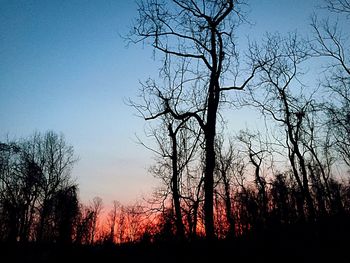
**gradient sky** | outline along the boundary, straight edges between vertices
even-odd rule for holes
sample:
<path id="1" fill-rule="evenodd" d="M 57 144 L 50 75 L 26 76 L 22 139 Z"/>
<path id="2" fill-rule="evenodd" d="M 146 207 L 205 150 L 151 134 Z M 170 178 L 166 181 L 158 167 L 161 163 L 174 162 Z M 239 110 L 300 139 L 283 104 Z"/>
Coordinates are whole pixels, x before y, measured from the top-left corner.
<path id="1" fill-rule="evenodd" d="M 135 143 L 135 134 L 141 135 L 146 122 L 135 116 L 135 111 L 124 103 L 125 99 L 136 97 L 139 81 L 157 75 L 158 64 L 152 57 L 152 50 L 148 47 L 132 45 L 126 48 L 126 42 L 119 36 L 126 34 L 135 15 L 137 7 L 133 0 L 56 0 L 43 1 L 37 0 L 0 0 L 0 141 L 8 135 L 12 138 L 26 137 L 35 131 L 53 130 L 57 132 L 63 132 L 68 143 L 72 144 L 80 160 L 72 171 L 80 187 L 80 194 L 82 201 L 86 202 L 99 195 L 107 205 L 113 200 L 130 202 L 151 191 L 157 182 L 147 172 L 148 166 L 152 164 L 151 153 Z M 310 15 L 319 1 L 315 0 L 254 0 L 249 2 L 249 19 L 255 26 L 245 26 L 240 29 L 239 37 L 260 38 L 266 31 L 275 32 L 286 32 L 296 30 L 302 33 L 308 28 Z M 228 119 L 235 120 L 233 128 L 238 130 L 246 125 L 246 117 L 242 113 L 232 112 Z"/>

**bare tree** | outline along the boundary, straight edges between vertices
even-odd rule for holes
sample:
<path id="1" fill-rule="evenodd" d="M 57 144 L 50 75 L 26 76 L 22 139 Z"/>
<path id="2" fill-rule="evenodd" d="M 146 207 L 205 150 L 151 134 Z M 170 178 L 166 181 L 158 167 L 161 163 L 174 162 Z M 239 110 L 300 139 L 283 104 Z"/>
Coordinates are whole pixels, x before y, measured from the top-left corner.
<path id="1" fill-rule="evenodd" d="M 118 201 L 114 200 L 113 203 L 112 209 L 110 211 L 108 215 L 108 227 L 110 231 L 109 232 L 108 240 L 112 243 L 114 243 L 115 235 L 115 230 L 117 222 L 119 209 L 120 209 L 121 205 Z"/>
<path id="2" fill-rule="evenodd" d="M 178 237 L 182 239 L 184 238 L 184 227 L 182 219 L 182 215 L 180 202 L 179 179 L 180 174 L 179 172 L 178 157 L 179 159 L 178 152 L 178 141 L 177 134 L 180 130 L 181 126 L 181 124 L 174 129 L 172 124 L 168 125 L 169 136 L 171 139 L 172 149 L 171 158 L 170 156 L 172 163 L 171 165 L 172 169 L 172 180 L 171 187 L 173 195 L 173 200 L 175 211 L 175 216 L 176 216 L 175 220 L 177 232 Z"/>
<path id="3" fill-rule="evenodd" d="M 15 239 L 23 241 L 33 240 L 35 238 L 40 241 L 46 235 L 47 240 L 52 240 L 56 238 L 54 229 L 59 223 L 54 221 L 60 219 L 54 216 L 54 205 L 59 193 L 64 193 L 68 189 L 72 189 L 76 187 L 71 178 L 70 172 L 76 159 L 74 155 L 73 147 L 66 143 L 63 135 L 59 135 L 50 131 L 44 134 L 36 133 L 30 137 L 8 144 L 1 144 L 1 167 L 0 176 L 2 192 L 3 194 L 12 192 L 7 197 L 3 196 L 6 204 L 9 210 L 9 215 L 16 224 L 16 230 L 11 231 L 11 239 Z"/>
<path id="4" fill-rule="evenodd" d="M 144 214 L 143 207 L 140 205 L 136 203 L 137 204 L 127 206 L 124 210 L 126 223 L 127 225 L 125 229 L 126 231 L 126 241 L 129 242 L 135 242 L 139 240 L 140 240 L 144 230 L 143 219 Z"/>
<path id="5" fill-rule="evenodd" d="M 214 237 L 213 193 L 214 189 L 215 151 L 215 141 L 218 110 L 225 99 L 224 92 L 231 90 L 242 90 L 252 79 L 258 67 L 253 66 L 251 75 L 240 86 L 235 85 L 237 74 L 232 70 L 237 59 L 233 34 L 237 24 L 242 21 L 242 13 L 240 9 L 240 2 L 235 0 L 195 1 L 171 0 L 173 1 L 149 0 L 139 2 L 139 14 L 131 33 L 131 40 L 135 42 L 145 41 L 149 43 L 158 51 L 164 54 L 164 67 L 162 72 L 167 71 L 169 64 L 180 65 L 180 67 L 172 67 L 171 77 L 176 79 L 178 71 L 182 71 L 181 77 L 175 86 L 165 82 L 162 88 L 158 87 L 154 81 L 148 81 L 144 87 L 141 97 L 144 103 L 134 104 L 147 120 L 155 119 L 163 115 L 170 115 L 177 120 L 195 119 L 203 133 L 205 144 L 205 175 L 204 179 L 205 199 L 204 209 L 205 213 L 205 226 L 206 234 L 209 239 Z M 155 102 L 153 97 L 160 98 L 160 103 Z M 225 85 L 231 78 L 233 85 Z"/>
<path id="6" fill-rule="evenodd" d="M 256 46 L 251 48 L 252 52 L 251 56 L 253 61 L 261 61 L 260 64 L 265 62 L 261 69 L 260 80 L 256 86 L 264 87 L 264 91 L 259 96 L 252 91 L 250 99 L 255 107 L 259 108 L 263 114 L 268 116 L 283 128 L 285 136 L 285 141 L 284 145 L 288 152 L 289 161 L 296 181 L 302 194 L 301 198 L 306 201 L 310 220 L 315 219 L 315 210 L 311 193 L 309 187 L 309 182 L 305 152 L 303 145 L 303 139 L 305 135 L 303 128 L 306 121 L 306 115 L 313 111 L 312 96 L 314 92 L 308 92 L 309 95 L 302 94 L 298 95 L 293 94 L 292 86 L 298 85 L 302 86 L 299 77 L 301 74 L 301 63 L 309 57 L 308 48 L 304 42 L 299 40 L 297 36 L 294 34 L 286 38 L 276 35 L 274 36 L 268 35 L 266 41 L 262 50 Z M 299 209 L 300 216 L 304 218 L 304 209 Z"/>
<path id="7" fill-rule="evenodd" d="M 350 2 L 347 0 L 325 0 L 326 6 L 326 8 L 332 12 L 337 13 L 345 14 L 348 18 L 350 15 Z"/>
<path id="8" fill-rule="evenodd" d="M 151 172 L 157 177 L 161 179 L 164 183 L 165 188 L 161 199 L 166 199 L 167 195 L 171 193 L 172 203 L 174 210 L 176 229 L 176 235 L 182 240 L 185 236 L 185 232 L 181 204 L 182 199 L 184 195 L 182 192 L 182 183 L 186 176 L 186 170 L 193 160 L 197 150 L 199 137 L 191 126 L 194 123 L 188 120 L 178 121 L 168 116 L 163 116 L 162 120 L 163 124 L 156 129 L 152 129 L 151 134 L 157 143 L 157 149 L 153 149 L 151 150 L 157 154 L 157 163 L 152 167 Z M 161 205 L 164 203 L 162 200 Z"/>
<path id="9" fill-rule="evenodd" d="M 340 15 L 333 23 L 331 19 L 321 20 L 314 14 L 311 23 L 313 31 L 313 40 L 311 43 L 311 47 L 314 53 L 314 56 L 325 59 L 325 76 L 320 85 L 325 86 L 327 93 L 334 99 L 330 102 L 326 101 L 325 106 L 328 116 L 326 125 L 328 126 L 331 137 L 329 142 L 336 146 L 336 150 L 340 155 L 346 164 L 350 167 L 350 127 L 349 123 L 350 119 L 350 58 L 349 39 L 342 29 L 341 24 L 339 20 L 344 22 L 344 26 L 347 26 L 350 16 L 350 3 L 346 0 L 326 0 L 326 8 L 330 11 Z"/>
<path id="10" fill-rule="evenodd" d="M 126 241 L 126 237 L 125 237 L 127 229 L 126 214 L 126 208 L 122 205 L 120 208 L 120 212 L 118 217 L 117 228 L 116 237 L 117 235 L 117 242 L 122 243 Z"/>
<path id="11" fill-rule="evenodd" d="M 79 209 L 79 214 L 77 222 L 75 237 L 75 242 L 78 244 L 90 244 L 93 225 L 93 221 L 94 213 L 89 206 L 86 206 L 82 204 L 80 204 Z"/>
<path id="12" fill-rule="evenodd" d="M 216 167 L 218 172 L 219 182 L 222 182 L 223 186 L 224 193 L 223 197 L 225 206 L 226 214 L 226 219 L 228 223 L 229 227 L 228 234 L 229 237 L 234 237 L 236 233 L 235 232 L 235 224 L 236 224 L 233 211 L 233 206 L 232 201 L 233 197 L 231 191 L 233 177 L 232 170 L 235 169 L 236 161 L 237 157 L 237 153 L 235 150 L 235 146 L 232 140 L 229 140 L 228 146 L 225 152 L 224 141 L 217 140 L 218 145 L 217 148 L 218 149 L 217 160 L 218 163 Z"/>
<path id="13" fill-rule="evenodd" d="M 30 164 L 30 168 L 21 172 L 28 174 L 27 178 L 31 180 L 39 189 L 35 192 L 34 189 L 26 189 L 32 194 L 39 193 L 35 200 L 37 209 L 35 210 L 39 211 L 39 220 L 36 239 L 43 240 L 45 232 L 48 234 L 47 238 L 49 238 L 51 231 L 49 228 L 51 224 L 48 220 L 53 208 L 53 198 L 57 192 L 64 188 L 68 188 L 76 185 L 72 182 L 71 175 L 71 170 L 77 159 L 74 155 L 73 147 L 66 143 L 64 136 L 51 131 L 49 131 L 43 134 L 39 133 L 35 133 L 30 137 L 22 140 L 19 144 L 21 151 L 22 159 L 25 163 Z M 36 177 L 34 180 L 34 166 L 36 171 Z"/>
<path id="14" fill-rule="evenodd" d="M 186 174 L 186 178 L 182 184 L 182 199 L 184 200 L 184 204 L 182 208 L 185 215 L 188 234 L 189 239 L 197 239 L 197 232 L 199 224 L 202 218 L 201 215 L 203 199 L 204 199 L 203 188 L 204 177 L 203 172 L 203 168 L 199 163 L 198 166 L 194 166 L 190 169 L 187 169 Z"/>
<path id="15" fill-rule="evenodd" d="M 97 231 L 98 227 L 98 220 L 101 212 L 103 208 L 103 202 L 101 198 L 99 197 L 94 197 L 92 201 L 92 204 L 90 205 L 92 213 L 92 226 L 90 240 L 90 244 L 92 244 L 95 242 L 96 238 Z"/>
<path id="16" fill-rule="evenodd" d="M 237 139 L 244 145 L 246 154 L 248 155 L 250 163 L 254 166 L 254 182 L 256 187 L 258 191 L 257 201 L 259 206 L 260 213 L 259 218 L 263 220 L 267 219 L 268 208 L 267 183 L 265 177 L 262 172 L 264 159 L 266 158 L 266 154 L 268 151 L 266 144 L 262 141 L 260 132 L 254 133 L 247 131 L 241 131 Z"/>

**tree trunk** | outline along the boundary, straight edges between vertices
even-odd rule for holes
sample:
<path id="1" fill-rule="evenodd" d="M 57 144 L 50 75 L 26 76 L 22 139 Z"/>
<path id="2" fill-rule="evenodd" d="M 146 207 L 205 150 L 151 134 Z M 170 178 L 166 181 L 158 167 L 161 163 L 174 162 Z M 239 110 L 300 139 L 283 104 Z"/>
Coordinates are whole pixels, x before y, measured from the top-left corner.
<path id="1" fill-rule="evenodd" d="M 226 213 L 226 217 L 229 224 L 229 237 L 234 237 L 235 235 L 235 221 L 232 212 L 232 208 L 230 192 L 230 187 L 229 183 L 227 179 L 226 172 L 223 172 L 222 175 L 224 183 L 225 193 L 225 199 Z"/>
<path id="2" fill-rule="evenodd" d="M 304 158 L 301 154 L 298 148 L 297 149 L 296 154 L 299 160 L 300 167 L 302 175 L 303 181 L 303 192 L 306 199 L 307 206 L 309 211 L 309 218 L 311 221 L 315 220 L 315 208 L 314 206 L 312 197 L 310 192 L 308 183 L 307 172 Z"/>
<path id="3" fill-rule="evenodd" d="M 212 72 L 211 79 L 209 87 L 208 106 L 207 113 L 207 120 L 205 128 L 205 172 L 204 185 L 205 199 L 204 208 L 205 226 L 206 236 L 208 240 L 215 238 L 214 225 L 213 197 L 214 189 L 214 171 L 216 162 L 215 153 L 215 147 L 216 125 L 216 118 L 220 93 L 218 83 L 215 79 L 216 77 L 214 72 Z"/>
<path id="4" fill-rule="evenodd" d="M 178 164 L 178 163 L 177 140 L 176 135 L 173 131 L 171 124 L 170 124 L 168 128 L 169 130 L 169 136 L 171 137 L 172 143 L 172 157 L 171 155 L 172 163 L 172 190 L 175 213 L 176 219 L 175 219 L 177 234 L 178 238 L 183 239 L 184 237 L 184 227 L 182 219 L 181 207 L 180 200 L 180 196 L 178 186 L 179 177 Z"/>

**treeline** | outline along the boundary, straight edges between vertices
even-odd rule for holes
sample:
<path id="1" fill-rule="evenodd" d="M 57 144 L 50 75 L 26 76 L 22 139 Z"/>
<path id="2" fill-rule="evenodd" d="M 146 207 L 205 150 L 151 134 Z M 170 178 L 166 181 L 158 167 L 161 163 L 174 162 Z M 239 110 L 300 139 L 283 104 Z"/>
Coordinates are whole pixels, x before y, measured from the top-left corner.
<path id="1" fill-rule="evenodd" d="M 232 0 L 202 1 L 140 1 L 138 17 L 129 37 L 131 42 L 147 41 L 164 56 L 159 82 L 151 79 L 142 84 L 138 100 L 132 101 L 131 105 L 148 121 L 153 121 L 147 134 L 155 142 L 152 146 L 144 145 L 155 153 L 155 162 L 149 171 L 161 181 L 160 187 L 146 203 L 133 206 L 123 206 L 116 202 L 105 220 L 101 222 L 102 199 L 95 198 L 90 205 L 84 206 L 78 203 L 77 188 L 69 173 L 75 160 L 72 149 L 64 143 L 64 138 L 53 133 L 37 134 L 22 142 L 1 143 L 0 183 L 1 191 L 0 230 L 2 240 L 27 241 L 75 242 L 79 244 L 93 244 L 97 242 L 121 243 L 126 242 L 168 240 L 233 239 L 283 228 L 315 229 L 313 235 L 320 237 L 323 230 L 335 225 L 339 226 L 338 234 L 349 232 L 350 203 L 350 183 L 349 179 L 350 157 L 350 75 L 348 42 L 339 23 L 312 17 L 309 38 L 305 40 L 296 34 L 268 34 L 258 43 L 250 43 L 244 63 L 239 58 L 233 31 L 242 21 L 240 2 Z M 227 129 L 224 110 L 236 110 L 236 107 L 258 111 L 263 123 L 259 131 L 247 130 L 236 132 Z M 340 22 L 348 23 L 350 6 L 346 1 L 327 0 L 325 9 L 339 15 Z M 309 71 L 310 65 L 318 72 L 317 78 Z M 326 70 L 321 70 L 318 65 L 323 65 Z"/>
<path id="2" fill-rule="evenodd" d="M 36 133 L 31 137 L 17 141 L 11 141 L 0 143 L 0 240 L 9 242 L 41 241 L 69 242 L 72 240 L 73 228 L 79 212 L 78 193 L 78 188 L 70 174 L 71 169 L 76 160 L 72 147 L 66 144 L 64 137 L 53 132 L 48 132 L 44 134 Z"/>
<path id="3" fill-rule="evenodd" d="M 106 222 L 100 223 L 100 219 L 103 206 L 101 198 L 96 197 L 88 204 L 84 204 L 79 201 L 78 186 L 71 174 L 73 166 L 77 160 L 72 146 L 67 143 L 63 135 L 51 131 L 44 133 L 35 133 L 29 137 L 14 141 L 0 142 L 0 242 L 11 242 L 27 243 L 25 242 L 76 244 L 92 244 L 103 241 L 132 242 L 141 236 L 140 220 L 136 220 L 140 215 L 140 210 L 137 206 L 123 207 L 118 202 L 114 202 L 113 209 Z M 103 229 L 102 224 L 108 224 L 114 231 L 108 233 Z"/>
<path id="4" fill-rule="evenodd" d="M 89 204 L 83 204 L 79 199 L 79 188 L 71 173 L 73 167 L 78 159 L 75 155 L 73 147 L 66 142 L 63 134 L 58 134 L 52 131 L 42 133 L 35 133 L 29 137 L 16 140 L 10 140 L 0 143 L 0 243 L 36 243 L 85 244 L 89 245 L 106 242 L 111 243 L 123 243 L 140 241 L 150 227 L 153 218 L 145 212 L 145 208 L 139 204 L 135 205 L 123 206 L 119 202 L 114 201 L 110 212 L 104 210 L 102 199 L 98 197 L 93 198 Z"/>
<path id="5" fill-rule="evenodd" d="M 0 143 L 0 237 L 2 242 L 25 242 L 79 244 L 101 244 L 169 241 L 180 240 L 197 240 L 205 236 L 203 205 L 204 201 L 203 182 L 203 169 L 201 163 L 194 159 L 200 148 L 195 151 L 191 149 L 191 155 L 186 155 L 182 144 L 176 145 L 182 154 L 178 156 L 181 172 L 176 174 L 180 181 L 178 185 L 178 194 L 180 205 L 180 218 L 177 218 L 174 203 L 172 164 L 171 158 L 158 157 L 159 162 L 150 169 L 163 181 L 163 185 L 156 190 L 152 197 L 142 203 L 125 206 L 115 200 L 110 208 L 105 208 L 101 198 L 96 197 L 88 204 L 83 204 L 79 201 L 77 185 L 71 175 L 71 170 L 76 160 L 72 146 L 67 144 L 63 136 L 50 131 L 43 134 L 37 132 L 25 139 Z M 324 157 L 314 156 L 307 147 L 303 153 L 308 179 L 308 189 L 312 202 L 308 204 L 298 182 L 298 176 L 287 162 L 293 160 L 289 158 L 281 165 L 274 164 L 271 158 L 274 154 L 270 150 L 271 145 L 263 141 L 261 135 L 244 131 L 224 145 L 223 141 L 217 143 L 217 167 L 215 171 L 214 210 L 215 236 L 220 239 L 232 239 L 253 234 L 259 234 L 279 228 L 300 226 L 312 223 L 346 223 L 350 216 L 350 180 L 345 177 L 336 178 L 333 174 L 334 170 L 315 161 L 319 157 L 325 163 Z M 166 147 L 166 140 L 162 140 L 162 146 Z M 334 165 L 340 163 L 335 160 Z"/>

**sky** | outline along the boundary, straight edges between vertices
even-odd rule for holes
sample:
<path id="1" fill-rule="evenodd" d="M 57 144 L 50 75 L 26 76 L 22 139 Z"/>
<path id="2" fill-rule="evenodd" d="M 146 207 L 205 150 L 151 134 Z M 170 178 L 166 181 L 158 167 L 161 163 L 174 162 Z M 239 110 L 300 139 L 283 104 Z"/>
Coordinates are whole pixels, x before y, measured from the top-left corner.
<path id="1" fill-rule="evenodd" d="M 152 153 L 137 143 L 135 134 L 142 137 L 145 123 L 125 101 L 129 98 L 136 98 L 139 82 L 148 78 L 158 76 L 159 61 L 153 57 L 152 48 L 141 45 L 128 45 L 122 36 L 126 35 L 137 13 L 137 4 L 131 0 L 9 0 L 0 0 L 0 141 L 6 137 L 15 138 L 27 137 L 35 131 L 43 132 L 50 130 L 64 134 L 67 142 L 73 146 L 79 159 L 72 173 L 78 184 L 82 201 L 87 202 L 97 195 L 107 204 L 115 200 L 126 203 L 148 195 L 158 183 L 148 172 L 148 168 L 152 163 Z M 320 2 L 316 0 L 248 0 L 248 18 L 253 25 L 240 27 L 238 36 L 245 40 L 247 36 L 259 39 L 266 31 L 283 33 L 296 30 L 303 33 L 307 30 L 310 16 Z M 233 120 L 232 128 L 237 130 L 245 127 L 250 112 L 232 112 L 227 113 L 228 119 Z"/>

